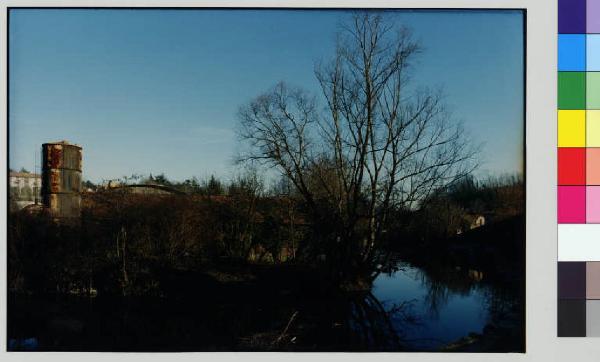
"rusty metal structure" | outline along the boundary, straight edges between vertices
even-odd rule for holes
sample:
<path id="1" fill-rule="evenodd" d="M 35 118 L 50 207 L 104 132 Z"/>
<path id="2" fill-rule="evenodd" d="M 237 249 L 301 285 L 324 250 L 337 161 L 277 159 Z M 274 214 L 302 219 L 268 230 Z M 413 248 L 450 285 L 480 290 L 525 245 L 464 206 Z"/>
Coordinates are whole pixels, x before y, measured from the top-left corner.
<path id="1" fill-rule="evenodd" d="M 82 161 L 82 147 L 65 141 L 51 143 L 44 143 L 42 146 L 42 200 L 43 204 L 51 216 L 58 220 L 70 221 L 78 219 L 81 213 Z"/>

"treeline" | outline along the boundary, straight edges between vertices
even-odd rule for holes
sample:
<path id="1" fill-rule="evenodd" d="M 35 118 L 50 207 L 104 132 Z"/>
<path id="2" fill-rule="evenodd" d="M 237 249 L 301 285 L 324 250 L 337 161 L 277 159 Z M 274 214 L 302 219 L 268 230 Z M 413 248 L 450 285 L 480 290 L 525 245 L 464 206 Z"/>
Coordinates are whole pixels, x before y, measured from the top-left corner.
<path id="1" fill-rule="evenodd" d="M 186 194 L 138 194 L 126 188 L 102 189 L 82 194 L 82 218 L 76 223 L 55 223 L 42 213 L 24 211 L 10 214 L 8 246 L 8 289 L 14 292 L 85 294 L 92 293 L 135 295 L 165 295 L 176 286 L 187 288 L 194 283 L 192 279 L 188 285 L 177 275 L 202 272 L 222 263 L 264 263 L 269 264 L 294 263 L 309 268 L 336 269 L 334 261 L 326 257 L 335 253 L 327 249 L 331 244 L 323 242 L 328 232 L 327 225 L 315 222 L 303 201 L 286 182 L 279 182 L 267 188 L 257 175 L 250 173 L 226 183 L 212 177 L 200 192 Z M 416 211 L 398 210 L 386 235 L 388 244 L 414 244 L 452 236 L 471 214 L 484 213 L 492 220 L 500 220 L 523 212 L 523 182 L 518 178 L 480 182 L 470 177 L 448 189 L 435 192 Z M 169 181 L 171 187 L 183 187 L 176 183 Z"/>
<path id="2" fill-rule="evenodd" d="M 16 292 L 29 292 L 88 293 L 93 290 L 102 293 L 133 295 L 161 295 L 173 282 L 170 278 L 179 272 L 200 272 L 218 263 L 226 262 L 279 263 L 296 261 L 303 252 L 301 240 L 305 240 L 306 222 L 301 212 L 302 205 L 292 196 L 287 197 L 267 195 L 262 183 L 254 174 L 237 178 L 226 185 L 227 195 L 136 194 L 127 189 L 102 189 L 82 194 L 82 214 L 80 222 L 66 223 L 54 223 L 45 214 L 25 211 L 11 214 L 9 225 L 9 289 Z"/>
<path id="3" fill-rule="evenodd" d="M 213 175 L 204 179 L 193 177 L 181 181 L 169 179 L 163 172 L 156 175 L 150 174 L 146 176 L 138 174 L 134 174 L 113 180 L 106 180 L 100 183 L 95 183 L 89 180 L 83 182 L 84 189 L 91 191 L 95 191 L 116 186 L 137 185 L 154 185 L 165 186 L 174 190 L 187 194 L 210 195 L 225 195 L 234 194 L 240 191 L 240 188 L 249 187 L 259 188 L 262 193 L 266 192 L 270 194 L 285 192 L 281 187 L 281 181 L 266 189 L 263 179 L 259 178 L 256 171 L 251 170 L 243 174 L 238 175 L 228 182 Z"/>
<path id="4" fill-rule="evenodd" d="M 443 242 L 449 238 L 467 231 L 475 227 L 497 223 L 507 219 L 525 215 L 525 186 L 522 177 L 517 175 L 504 176 L 479 180 L 471 176 L 467 177 L 445 189 L 432 192 L 424 201 L 417 211 L 398 214 L 397 223 L 393 231 L 395 240 L 401 240 L 411 243 L 423 243 L 427 244 L 438 241 Z"/>

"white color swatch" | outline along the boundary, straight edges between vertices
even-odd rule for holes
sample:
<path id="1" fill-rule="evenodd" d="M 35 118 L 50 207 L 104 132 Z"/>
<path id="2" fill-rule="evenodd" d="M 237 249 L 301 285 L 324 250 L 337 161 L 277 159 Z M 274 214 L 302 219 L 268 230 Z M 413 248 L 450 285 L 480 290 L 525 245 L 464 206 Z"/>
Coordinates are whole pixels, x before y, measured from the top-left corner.
<path id="1" fill-rule="evenodd" d="M 600 224 L 558 224 L 558 261 L 600 261 Z"/>

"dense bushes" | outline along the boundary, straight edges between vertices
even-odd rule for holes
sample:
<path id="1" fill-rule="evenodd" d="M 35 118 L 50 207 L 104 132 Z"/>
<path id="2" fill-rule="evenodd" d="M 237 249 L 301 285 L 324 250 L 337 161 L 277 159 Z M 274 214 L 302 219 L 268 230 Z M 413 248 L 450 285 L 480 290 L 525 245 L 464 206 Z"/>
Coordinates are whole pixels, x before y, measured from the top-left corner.
<path id="1" fill-rule="evenodd" d="M 75 223 L 54 223 L 42 212 L 19 211 L 11 213 L 9 221 L 8 256 L 8 289 L 17 292 L 100 293 L 135 295 L 161 295 L 164 291 L 164 278 L 179 272 L 197 273 L 218 263 L 280 263 L 293 262 L 308 266 L 320 265 L 328 267 L 332 276 L 348 263 L 338 243 L 329 239 L 335 234 L 336 220 L 315 219 L 292 194 L 263 193 L 257 183 L 241 179 L 228 184 L 226 194 L 214 195 L 203 193 L 179 194 L 139 193 L 134 189 L 123 188 L 85 193 L 82 197 L 82 217 Z M 481 214 L 486 216 L 487 222 L 496 222 L 523 213 L 523 183 L 519 180 L 480 184 L 467 180 L 451 189 L 438 192 L 417 210 L 394 210 L 389 229 L 385 230 L 388 246 L 425 247 L 433 241 L 446 241 L 460 230 L 468 230 L 471 216 Z"/>
<path id="2" fill-rule="evenodd" d="M 416 243 L 424 243 L 429 245 L 431 242 L 442 241 L 471 229 L 476 223 L 477 219 L 481 216 L 485 224 L 496 223 L 524 214 L 525 208 L 525 191 L 523 179 L 518 177 L 505 177 L 481 181 L 468 177 L 446 189 L 434 192 L 424 201 L 419 209 L 414 211 L 400 210 L 395 212 L 389 236 L 392 242 L 414 245 Z"/>
<path id="3" fill-rule="evenodd" d="M 290 214 L 290 200 L 235 195 L 226 197 L 218 197 L 175 195 L 141 195 L 122 190 L 84 194 L 82 217 L 78 223 L 55 223 L 43 213 L 20 212 L 12 214 L 9 223 L 9 290 L 27 292 L 87 293 L 92 292 L 134 294 L 161 294 L 161 277 L 178 270 L 197 271 L 208 265 L 225 259 L 261 262 L 280 262 L 291 259 L 294 254 L 291 250 L 299 237 L 300 228 L 284 216 Z"/>

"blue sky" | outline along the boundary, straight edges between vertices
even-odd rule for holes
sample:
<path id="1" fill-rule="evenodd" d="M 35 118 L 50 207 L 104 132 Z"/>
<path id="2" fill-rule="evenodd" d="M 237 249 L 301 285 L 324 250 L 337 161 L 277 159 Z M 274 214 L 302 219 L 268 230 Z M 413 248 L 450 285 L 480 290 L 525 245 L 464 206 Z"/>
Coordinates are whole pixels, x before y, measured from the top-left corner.
<path id="1" fill-rule="evenodd" d="M 239 146 L 235 134 L 237 108 L 281 80 L 316 92 L 318 86 L 313 72 L 316 61 L 329 59 L 333 53 L 336 25 L 349 14 L 342 11 L 230 10 L 167 11 L 155 10 L 19 10 L 10 11 L 9 164 L 11 168 L 32 168 L 41 143 L 65 139 L 83 146 L 84 178 L 97 182 L 133 174 L 164 173 L 172 179 L 181 180 L 193 176 L 204 178 L 212 174 L 227 178 L 235 174 L 234 157 Z M 413 74 L 413 86 L 443 87 L 446 102 L 455 117 L 464 121 L 466 129 L 475 141 L 483 144 L 481 176 L 521 172 L 523 153 L 523 17 L 518 11 L 443 12 L 396 12 L 398 22 L 408 26 L 424 48 Z"/>

